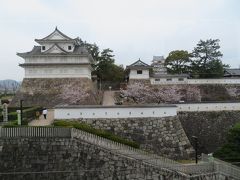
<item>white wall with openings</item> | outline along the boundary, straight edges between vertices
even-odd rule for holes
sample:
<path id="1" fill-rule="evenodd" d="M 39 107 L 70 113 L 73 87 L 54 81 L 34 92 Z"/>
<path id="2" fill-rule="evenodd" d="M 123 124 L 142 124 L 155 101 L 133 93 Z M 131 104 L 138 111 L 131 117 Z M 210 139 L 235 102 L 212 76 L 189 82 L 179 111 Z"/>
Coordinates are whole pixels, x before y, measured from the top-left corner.
<path id="1" fill-rule="evenodd" d="M 55 119 L 73 119 L 86 118 L 84 119 L 91 118 L 134 118 L 155 117 L 164 117 L 173 116 L 177 115 L 177 107 L 174 105 L 168 105 L 164 106 L 59 106 L 55 107 L 54 112 Z"/>
<path id="2" fill-rule="evenodd" d="M 130 70 L 129 79 L 149 79 L 149 70 L 147 69 L 138 69 L 140 70 L 134 69 L 132 69 Z"/>
<path id="3" fill-rule="evenodd" d="M 225 79 L 227 78 L 217 79 L 189 79 L 178 77 L 180 78 L 174 77 L 176 78 L 169 78 L 162 77 L 158 78 L 150 78 L 151 85 L 152 84 L 185 84 L 218 84 L 240 84 L 240 78 L 231 78 Z"/>
<path id="4" fill-rule="evenodd" d="M 174 104 L 177 106 L 177 110 L 178 112 L 185 111 L 190 111 L 188 112 L 197 111 L 240 111 L 240 102 L 219 102 L 217 103 L 198 103 L 180 104 Z"/>

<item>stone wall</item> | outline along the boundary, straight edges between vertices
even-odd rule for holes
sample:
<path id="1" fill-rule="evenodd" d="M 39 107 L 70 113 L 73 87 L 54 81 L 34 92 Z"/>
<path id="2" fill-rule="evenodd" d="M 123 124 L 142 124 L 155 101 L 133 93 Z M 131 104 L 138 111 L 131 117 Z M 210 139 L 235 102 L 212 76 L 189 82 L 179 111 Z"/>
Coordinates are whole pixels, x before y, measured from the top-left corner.
<path id="1" fill-rule="evenodd" d="M 19 106 L 19 100 L 21 99 L 25 100 L 23 101 L 24 106 L 38 106 L 53 107 L 60 104 L 66 104 L 70 105 L 79 104 L 93 104 L 91 105 L 99 104 L 101 100 L 101 95 L 99 96 L 94 85 L 90 79 L 86 78 L 29 78 L 25 78 L 22 83 L 20 88 L 10 104 L 12 106 Z"/>
<path id="2" fill-rule="evenodd" d="M 226 137 L 228 130 L 232 127 L 238 122 L 240 122 L 240 111 L 220 111 L 218 112 L 180 112 L 179 111 L 178 116 L 181 122 L 182 126 L 186 133 L 186 134 L 193 145 L 194 141 L 192 138 L 193 135 L 198 137 L 200 153 L 202 152 L 205 153 L 209 153 L 213 152 L 219 147 L 223 145 L 226 141 Z"/>
<path id="3" fill-rule="evenodd" d="M 216 172 L 212 167 L 213 164 L 204 164 L 205 168 L 202 168 L 203 164 L 196 167 L 177 165 L 179 171 L 172 167 L 168 168 L 168 161 L 161 161 L 166 163 L 166 167 L 161 163 L 155 164 L 149 159 L 143 160 L 148 157 L 140 157 L 133 153 L 127 154 L 122 153 L 122 151 L 118 149 L 116 145 L 105 147 L 99 144 L 98 141 L 90 141 L 87 139 L 73 135 L 72 138 L 41 137 L 34 137 L 30 135 L 24 137 L 0 137 L 0 180 L 10 180 L 14 179 L 21 180 L 43 180 L 47 179 L 52 180 L 58 179 L 65 180 L 74 180 L 85 179 L 83 180 L 102 179 L 122 180 L 129 179 L 142 179 L 164 180 L 168 179 L 183 180 L 198 180 L 202 179 L 209 180 L 233 180 L 234 178 L 224 175 L 224 172 Z M 188 172 L 187 168 L 188 169 L 195 174 L 188 175 L 181 172 Z M 171 170 L 172 168 L 176 170 Z"/>
<path id="4" fill-rule="evenodd" d="M 193 149 L 184 131 L 178 118 L 175 115 L 174 117 L 156 118 L 125 118 L 103 119 L 82 119 L 78 120 L 78 121 L 87 123 L 98 129 L 102 129 L 107 130 L 122 137 L 135 141 L 139 143 L 141 148 L 148 151 L 167 157 L 174 159 L 189 159 L 193 154 Z"/>
<path id="5" fill-rule="evenodd" d="M 238 84 L 234 85 L 234 84 L 194 84 L 162 85 L 153 85 L 149 84 L 144 81 L 138 80 L 140 81 L 133 81 L 129 82 L 129 84 L 140 83 L 147 87 L 144 88 L 150 92 L 147 93 L 152 94 L 151 91 L 154 92 L 158 89 L 159 90 L 163 90 L 164 86 L 167 89 L 175 89 L 176 93 L 172 96 L 175 99 L 171 101 L 174 102 L 176 103 L 180 100 L 187 102 L 197 102 L 218 101 L 227 101 L 240 100 L 240 85 Z M 148 103 L 157 103 L 156 99 L 152 98 L 142 98 L 144 99 L 138 102 L 139 103 L 143 104 Z M 131 101 L 132 97 L 128 99 L 127 98 L 119 99 L 121 100 L 126 104 L 134 104 L 137 102 Z M 164 93 L 166 93 L 166 97 L 171 97 L 168 93 L 172 91 L 168 90 L 165 90 Z M 163 102 L 166 101 L 170 102 L 168 100 L 172 98 L 168 98 L 167 100 L 163 100 Z M 137 87 L 136 86 L 136 91 L 138 91 Z M 131 96 L 134 96 L 133 92 Z M 116 95 L 120 95 L 118 94 L 116 93 Z"/>
<path id="6" fill-rule="evenodd" d="M 74 180 L 85 179 L 83 180 L 106 179 L 177 179 L 182 180 L 187 178 L 183 175 L 166 169 L 156 168 L 137 160 L 123 156 L 83 141 L 75 140 L 77 139 L 57 138 L 11 138 L 6 139 L 0 139 L 0 180 L 7 180 L 13 179 L 24 180 L 33 180 L 53 179 Z"/>

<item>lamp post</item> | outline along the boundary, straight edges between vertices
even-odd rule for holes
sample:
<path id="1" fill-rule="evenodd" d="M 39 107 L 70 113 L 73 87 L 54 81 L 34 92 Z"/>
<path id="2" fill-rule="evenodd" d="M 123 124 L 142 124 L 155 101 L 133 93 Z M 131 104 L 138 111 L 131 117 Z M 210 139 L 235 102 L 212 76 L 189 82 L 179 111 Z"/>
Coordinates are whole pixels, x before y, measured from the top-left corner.
<path id="1" fill-rule="evenodd" d="M 195 162 L 197 165 L 198 161 L 198 137 L 194 136 L 191 137 L 194 139 L 195 145 Z"/>
<path id="2" fill-rule="evenodd" d="M 101 77 L 96 78 L 99 80 L 99 89 L 101 92 L 102 88 L 102 82 Z"/>
<path id="3" fill-rule="evenodd" d="M 23 105 L 23 100 L 20 100 L 20 116 L 21 122 L 22 124 L 23 116 L 23 107 L 22 103 Z"/>

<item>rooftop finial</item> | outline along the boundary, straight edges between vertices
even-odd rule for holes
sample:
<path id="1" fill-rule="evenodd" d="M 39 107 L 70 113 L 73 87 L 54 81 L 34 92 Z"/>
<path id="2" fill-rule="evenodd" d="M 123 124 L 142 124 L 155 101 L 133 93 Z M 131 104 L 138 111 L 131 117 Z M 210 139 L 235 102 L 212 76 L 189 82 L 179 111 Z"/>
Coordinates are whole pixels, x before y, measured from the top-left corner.
<path id="1" fill-rule="evenodd" d="M 57 26 L 56 25 L 55 30 L 58 30 Z"/>

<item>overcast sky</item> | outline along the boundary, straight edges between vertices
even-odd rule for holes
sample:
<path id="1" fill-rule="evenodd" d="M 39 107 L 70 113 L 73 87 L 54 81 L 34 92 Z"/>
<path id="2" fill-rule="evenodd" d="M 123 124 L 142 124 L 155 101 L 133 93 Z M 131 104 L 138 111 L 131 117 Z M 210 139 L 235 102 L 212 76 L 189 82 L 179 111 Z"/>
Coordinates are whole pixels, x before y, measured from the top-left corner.
<path id="1" fill-rule="evenodd" d="M 36 43 L 34 38 L 43 38 L 52 32 L 56 26 L 64 33 L 73 38 L 79 36 L 81 39 L 91 43 L 95 43 L 102 48 L 109 48 L 113 50 L 115 55 L 116 63 L 126 65 L 131 64 L 139 58 L 145 62 L 150 63 L 153 55 L 163 55 L 166 57 L 171 50 L 187 50 L 191 52 L 200 39 L 205 40 L 210 38 L 215 39 L 220 39 L 221 50 L 224 55 L 223 62 L 230 65 L 233 68 L 238 68 L 240 64 L 240 0 L 0 0 L 0 79 L 11 79 L 22 80 L 24 76 L 24 70 L 17 65 L 25 61 L 16 55 L 16 52 L 23 52 L 30 51 Z"/>

